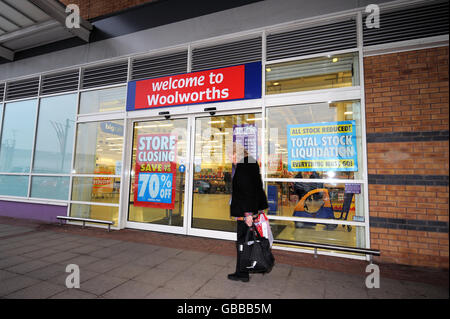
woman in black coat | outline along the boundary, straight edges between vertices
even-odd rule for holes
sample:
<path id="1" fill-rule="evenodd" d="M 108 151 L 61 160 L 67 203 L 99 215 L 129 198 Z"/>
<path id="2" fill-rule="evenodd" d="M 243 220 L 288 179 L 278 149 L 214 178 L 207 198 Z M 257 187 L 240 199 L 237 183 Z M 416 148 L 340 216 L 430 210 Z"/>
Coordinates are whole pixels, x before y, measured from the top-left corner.
<path id="1" fill-rule="evenodd" d="M 237 252 L 236 272 L 228 275 L 228 279 L 233 280 L 239 280 L 245 282 L 249 282 L 249 272 L 240 272 L 240 262 L 239 245 L 245 241 L 245 236 L 253 221 L 253 217 L 257 215 L 259 211 L 268 208 L 268 201 L 263 186 L 258 163 L 254 158 L 245 154 L 245 157 L 237 163 L 234 175 L 232 181 L 232 195 L 230 207 L 230 214 L 237 219 L 237 240 L 236 244 Z"/>

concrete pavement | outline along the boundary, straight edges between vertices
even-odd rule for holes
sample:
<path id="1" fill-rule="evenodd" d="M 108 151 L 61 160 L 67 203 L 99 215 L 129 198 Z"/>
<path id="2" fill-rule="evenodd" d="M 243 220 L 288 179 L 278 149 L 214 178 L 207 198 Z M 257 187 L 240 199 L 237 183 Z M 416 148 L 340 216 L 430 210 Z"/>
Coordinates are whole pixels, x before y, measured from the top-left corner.
<path id="1" fill-rule="evenodd" d="M 107 238 L 96 237 L 80 232 L 76 234 L 55 229 L 44 229 L 30 225 L 17 225 L 5 224 L 0 221 L 0 298 L 13 299 L 43 298 L 60 299 L 131 298 L 172 299 L 225 298 L 296 299 L 300 298 L 331 299 L 361 298 L 365 299 L 382 298 L 416 299 L 431 298 L 449 298 L 448 286 L 441 286 L 425 283 L 387 278 L 381 273 L 380 288 L 367 289 L 365 285 L 365 273 L 353 274 L 277 263 L 272 272 L 266 275 L 252 275 L 249 283 L 227 281 L 227 274 L 234 271 L 235 257 L 206 251 L 175 248 L 162 245 L 128 241 L 114 235 Z M 67 271 L 66 266 L 70 264 L 77 264 L 80 270 L 80 288 L 66 288 Z M 111 233 L 119 234 L 120 230 Z"/>

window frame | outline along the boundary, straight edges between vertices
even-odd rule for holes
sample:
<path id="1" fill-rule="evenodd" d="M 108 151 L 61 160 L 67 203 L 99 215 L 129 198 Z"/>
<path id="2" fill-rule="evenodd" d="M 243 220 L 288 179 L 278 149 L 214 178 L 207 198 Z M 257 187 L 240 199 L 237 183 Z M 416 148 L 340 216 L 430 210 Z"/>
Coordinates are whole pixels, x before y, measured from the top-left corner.
<path id="1" fill-rule="evenodd" d="M 262 137 L 263 141 L 262 160 L 261 170 L 264 186 L 269 182 L 303 182 L 340 183 L 357 184 L 361 185 L 361 194 L 364 195 L 362 199 L 364 221 L 345 221 L 321 219 L 301 217 L 294 217 L 267 215 L 270 220 L 297 221 L 344 225 L 364 227 L 364 240 L 365 248 L 370 248 L 369 202 L 367 156 L 366 127 L 365 101 L 364 86 L 364 74 L 362 32 L 362 15 L 359 11 L 356 15 L 357 25 L 357 48 L 308 55 L 275 60 L 267 61 L 265 56 L 266 48 L 266 43 L 263 39 L 262 80 L 262 116 L 264 120 L 262 127 L 264 133 Z M 268 153 L 266 137 L 267 113 L 267 108 L 278 106 L 294 105 L 325 102 L 331 101 L 335 102 L 348 100 L 358 100 L 360 104 L 361 138 L 361 152 L 362 178 L 349 180 L 347 179 L 316 179 L 312 180 L 308 179 L 284 178 L 267 178 L 266 157 Z M 350 87 L 326 89 L 275 94 L 266 94 L 266 67 L 277 63 L 299 61 L 314 58 L 354 52 L 358 53 L 359 81 L 359 85 Z M 298 250 L 309 251 L 307 250 L 280 246 L 279 249 L 298 251 Z M 334 255 L 333 251 L 325 254 Z M 368 256 L 364 256 L 359 259 L 366 259 Z"/>

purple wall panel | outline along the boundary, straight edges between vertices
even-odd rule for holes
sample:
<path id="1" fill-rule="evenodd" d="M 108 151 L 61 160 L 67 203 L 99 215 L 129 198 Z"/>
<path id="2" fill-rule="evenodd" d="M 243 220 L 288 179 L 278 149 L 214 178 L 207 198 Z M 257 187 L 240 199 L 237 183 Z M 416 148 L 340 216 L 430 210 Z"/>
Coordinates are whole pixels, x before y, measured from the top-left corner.
<path id="1" fill-rule="evenodd" d="M 57 222 L 56 216 L 66 216 L 67 212 L 67 206 L 60 206 L 40 204 L 6 201 L 0 201 L 0 216 L 5 216 L 17 218 L 30 219 L 40 220 L 50 222 Z"/>

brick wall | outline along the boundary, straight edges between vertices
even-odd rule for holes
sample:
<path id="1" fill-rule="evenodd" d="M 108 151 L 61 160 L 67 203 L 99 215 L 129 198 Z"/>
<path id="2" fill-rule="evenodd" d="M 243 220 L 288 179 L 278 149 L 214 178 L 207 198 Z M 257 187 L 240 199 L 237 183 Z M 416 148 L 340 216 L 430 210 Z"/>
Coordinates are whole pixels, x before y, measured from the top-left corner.
<path id="1" fill-rule="evenodd" d="M 139 5 L 146 3 L 158 1 L 159 0 L 61 0 L 59 1 L 66 5 L 71 4 L 75 4 L 79 6 L 80 10 L 80 14 L 85 20 L 96 18 L 104 15 L 108 15 L 114 13 Z"/>
<path id="2" fill-rule="evenodd" d="M 364 63 L 366 98 L 366 115 L 369 188 L 370 230 L 372 248 L 381 250 L 381 261 L 402 264 L 448 268 L 449 264 L 448 218 L 449 214 L 449 151 L 448 132 L 449 128 L 448 71 L 448 47 L 435 48 L 381 55 L 364 58 Z"/>

